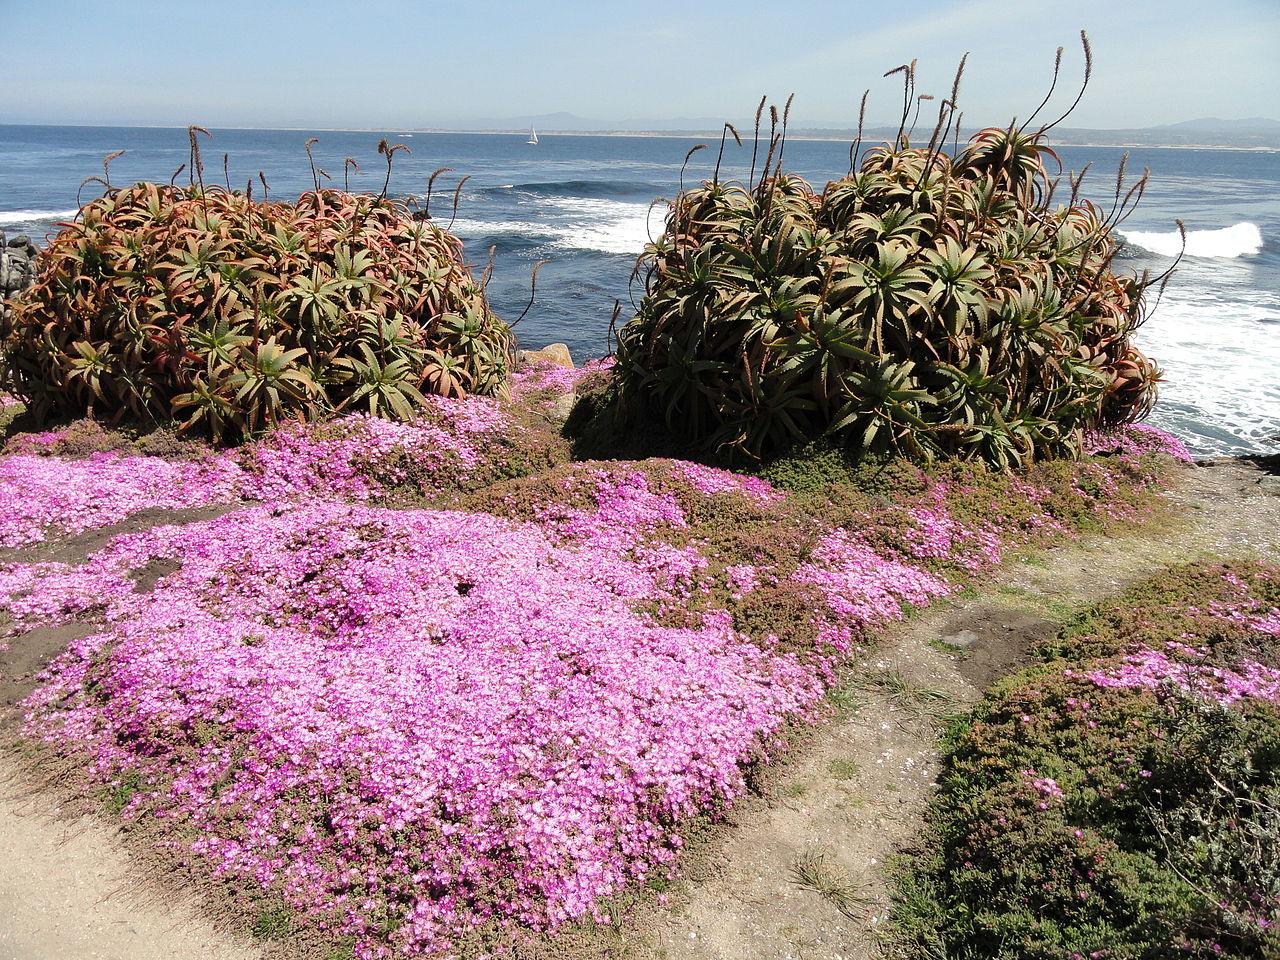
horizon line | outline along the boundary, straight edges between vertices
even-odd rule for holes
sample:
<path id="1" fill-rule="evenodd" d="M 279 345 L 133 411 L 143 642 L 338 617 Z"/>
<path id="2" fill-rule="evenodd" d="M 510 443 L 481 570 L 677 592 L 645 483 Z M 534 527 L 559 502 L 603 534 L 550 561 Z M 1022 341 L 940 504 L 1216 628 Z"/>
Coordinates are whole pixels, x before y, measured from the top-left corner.
<path id="1" fill-rule="evenodd" d="M 513 127 L 462 127 L 442 125 L 418 126 L 329 126 L 317 124 L 251 125 L 212 123 L 215 128 L 240 131 L 266 131 L 375 132 L 513 134 L 525 134 L 524 123 Z M 545 128 L 546 135 L 636 134 L 641 135 L 668 135 L 674 138 L 719 134 L 721 128 L 717 126 L 682 128 L 604 126 L 596 128 L 565 129 Z M 192 125 L 174 122 L 154 123 L 114 123 L 61 121 L 47 122 L 0 120 L 0 126 L 27 127 L 72 127 L 102 129 L 165 129 L 186 130 Z M 1213 117 L 1198 117 L 1172 123 L 1137 127 L 1059 127 L 1059 131 L 1111 133 L 1163 131 L 1188 123 L 1219 121 L 1230 124 L 1253 120 L 1280 125 L 1280 120 L 1268 117 L 1227 118 Z M 808 126 L 795 126 L 794 132 L 815 131 L 856 134 L 858 128 L 819 122 Z M 901 129 L 896 123 L 882 123 L 863 127 L 864 133 Z"/>

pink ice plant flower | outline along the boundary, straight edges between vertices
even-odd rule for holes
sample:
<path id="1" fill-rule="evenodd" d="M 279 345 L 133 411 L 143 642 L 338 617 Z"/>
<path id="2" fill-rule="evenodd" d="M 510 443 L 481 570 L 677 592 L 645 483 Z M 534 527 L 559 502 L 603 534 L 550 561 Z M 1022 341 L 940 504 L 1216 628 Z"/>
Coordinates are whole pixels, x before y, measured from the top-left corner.
<path id="1" fill-rule="evenodd" d="M 1063 799 L 1064 792 L 1053 777 L 1039 776 L 1035 770 L 1022 770 L 1022 775 L 1031 781 L 1031 786 L 1040 793 L 1052 799 Z"/>
<path id="2" fill-rule="evenodd" d="M 759 574 L 757 568 L 751 564 L 733 564 L 725 568 L 726 579 L 734 595 L 739 598 L 755 590 L 759 582 Z"/>
<path id="3" fill-rule="evenodd" d="M 1196 650 L 1190 655 L 1183 650 L 1170 653 L 1145 647 L 1124 656 L 1120 665 L 1086 672 L 1085 676 L 1097 686 L 1107 688 L 1135 688 L 1158 689 L 1168 684 L 1226 706 L 1245 698 L 1255 698 L 1280 703 L 1280 670 L 1245 658 L 1233 668 L 1216 666 L 1202 661 L 1205 654 Z"/>
<path id="4" fill-rule="evenodd" d="M 486 442 L 499 432 L 517 438 L 519 430 L 497 400 L 472 396 L 462 400 L 428 397 L 426 416 L 403 424 L 357 413 L 327 423 L 282 425 L 251 445 L 192 461 L 167 460 L 161 457 L 100 453 L 77 459 L 22 453 L 0 457 L 0 547 L 15 547 L 42 541 L 50 530 L 77 533 L 114 524 L 139 511 L 149 509 L 173 510 L 246 500 L 276 502 L 301 498 L 369 499 L 405 477 L 405 464 L 413 463 L 416 479 L 431 483 L 438 475 L 441 486 L 469 473 L 483 462 Z M 52 446 L 60 437 L 56 431 L 24 437 L 24 448 Z"/>
<path id="5" fill-rule="evenodd" d="M 579 492 L 586 492 L 590 500 L 590 506 L 581 508 L 558 502 L 547 503 L 538 514 L 539 521 L 564 539 L 585 541 L 594 538 L 607 538 L 613 546 L 635 546 L 645 532 L 663 526 L 682 528 L 688 526 L 683 511 L 674 495 L 652 491 L 646 472 L 626 467 L 619 471 L 598 467 L 580 467 L 560 482 L 567 499 Z"/>
<path id="6" fill-rule="evenodd" d="M 157 457 L 0 458 L 16 483 L 28 467 L 43 479 L 22 488 L 34 503 L 17 522 L 0 515 L 0 533 L 17 545 L 67 524 L 79 506 L 58 489 L 67 476 L 91 508 L 84 529 L 150 506 L 262 497 L 272 504 L 241 507 L 216 519 L 117 537 L 78 567 L 52 563 L 0 565 L 0 608 L 14 634 L 41 624 L 96 617 L 102 626 L 70 645 L 28 703 L 27 733 L 92 757 L 94 774 L 108 782 L 135 773 L 143 785 L 127 812 L 178 821 L 173 843 L 223 873 L 272 889 L 322 927 L 356 939 L 358 955 L 447 954 L 459 935 L 488 922 L 543 928 L 600 912 L 600 900 L 673 863 L 687 818 L 719 810 L 743 790 L 742 764 L 760 755 L 789 718 L 809 716 L 856 636 L 953 590 L 951 583 L 911 562 L 928 556 L 981 565 L 998 561 L 1001 541 L 1022 531 L 963 528 L 937 502 L 914 513 L 906 552 L 885 557 L 853 530 L 827 530 L 793 577 L 817 589 L 820 657 L 802 659 L 738 633 L 728 609 L 706 609 L 696 627 L 665 627 L 645 610 L 680 606 L 692 590 L 710 590 L 709 560 L 696 540 L 673 547 L 662 534 L 690 526 L 679 501 L 648 467 L 579 465 L 560 477 L 564 496 L 523 523 L 484 514 L 376 508 L 367 504 L 403 461 L 453 476 L 480 462 L 487 437 L 512 429 L 500 404 L 440 401 L 422 422 L 396 425 L 359 417 L 308 428 L 283 428 L 242 452 L 178 465 L 144 485 Z M 761 481 L 676 461 L 660 462 L 704 495 L 739 495 L 767 504 L 782 495 Z M 722 572 L 733 592 L 745 595 L 776 572 L 742 563 Z M 139 589 L 134 576 L 158 563 L 169 572 L 152 592 Z M 397 923 L 389 937 L 375 920 L 388 912 Z M 2 487 L 17 510 L 22 494 Z"/>
<path id="7" fill-rule="evenodd" d="M 811 708 L 822 692 L 816 670 L 787 655 L 767 651 L 715 617 L 696 630 L 657 627 L 608 585 L 655 579 L 609 539 L 568 541 L 535 525 L 446 511 L 393 511 L 329 502 L 281 508 L 251 507 L 204 522 L 119 537 L 81 573 L 99 588 L 105 626 L 69 647 L 29 705 L 28 732 L 69 749 L 88 750 L 104 779 L 137 771 L 147 785 L 134 808 L 185 822 L 195 837 L 187 848 L 221 873 L 252 879 L 375 951 L 380 941 L 370 916 L 382 908 L 404 910 L 390 944 L 398 950 L 439 952 L 461 931 L 497 917 L 540 928 L 592 913 L 599 900 L 671 862 L 680 844 L 679 823 L 742 792 L 741 764 L 791 716 Z M 47 570 L 6 575 L 7 612 L 20 621 L 39 622 L 76 612 L 65 583 Z M 159 558 L 182 563 L 154 592 L 135 591 L 129 575 Z"/>
<path id="8" fill-rule="evenodd" d="M 1250 628 L 1258 632 L 1280 637 L 1280 610 L 1274 609 L 1263 616 L 1253 618 L 1249 622 Z"/>
<path id="9" fill-rule="evenodd" d="M 919 559 L 931 558 L 953 560 L 966 569 L 976 570 L 999 563 L 1002 556 L 1003 546 L 994 526 L 989 524 L 979 528 L 970 528 L 955 520 L 944 506 L 914 508 L 908 511 L 914 526 L 906 532 L 908 549 L 912 557 Z"/>
<path id="10" fill-rule="evenodd" d="M 407 422 L 394 422 L 358 413 L 327 424 L 298 424 L 283 426 L 241 452 L 240 459 L 250 471 L 240 485 L 245 499 L 271 501 L 313 494 L 366 500 L 389 485 L 406 480 L 405 465 L 411 463 L 419 474 L 430 474 L 450 467 L 464 475 L 483 461 L 482 445 L 484 438 L 509 427 L 509 418 L 494 399 L 470 396 L 463 401 L 429 397 L 428 402 L 436 416 Z"/>
<path id="11" fill-rule="evenodd" d="M 519 400 L 535 392 L 546 391 L 563 394 L 576 392 L 580 379 L 589 374 L 610 369 L 615 365 L 612 356 L 607 358 L 590 360 L 578 367 L 565 367 L 551 361 L 541 361 L 523 364 L 511 374 L 511 395 Z"/>
<path id="12" fill-rule="evenodd" d="M 584 371 L 550 362 L 527 364 L 513 374 L 511 389 L 514 396 L 521 397 L 537 391 L 549 390 L 559 393 L 568 393 L 573 392 Z"/>
<path id="13" fill-rule="evenodd" d="M 1122 428 L 1114 429 L 1086 431 L 1081 449 L 1088 455 L 1113 454 L 1133 458 L 1149 453 L 1161 453 L 1187 465 L 1195 461 L 1181 440 L 1160 429 L 1146 424 L 1131 424 Z"/>
<path id="14" fill-rule="evenodd" d="M 732 800 L 743 788 L 741 768 L 790 718 L 816 709 L 827 671 L 737 633 L 728 611 L 708 611 L 698 629 L 662 627 L 637 611 L 636 601 L 680 602 L 707 564 L 693 543 L 679 549 L 648 533 L 688 525 L 675 496 L 655 490 L 645 470 L 583 466 L 563 481 L 580 508 L 551 507 L 533 524 L 448 511 L 393 511 L 334 501 L 242 508 L 217 519 L 118 537 L 83 565 L 14 565 L 0 568 L 0 606 L 17 631 L 95 613 L 105 625 L 68 648 L 28 704 L 28 732 L 69 750 L 88 751 L 103 780 L 138 773 L 145 786 L 128 809 L 183 822 L 198 838 L 184 848 L 214 869 L 277 890 L 296 909 L 359 941 L 362 956 L 387 949 L 441 953 L 462 931 L 493 920 L 546 928 L 597 911 L 599 900 L 671 863 L 681 843 L 680 823 Z M 922 604 L 950 589 L 944 580 L 883 558 L 842 530 L 823 538 L 798 577 L 819 585 L 830 609 L 814 616 L 857 629 L 901 616 L 902 602 Z M 179 565 L 150 592 L 138 591 L 133 576 L 160 560 Z M 387 944 L 368 918 L 384 909 L 400 909 L 402 922 Z M 728 574 L 744 592 L 759 574 L 745 565 Z"/>
<path id="15" fill-rule="evenodd" d="M 766 504 L 777 502 L 783 498 L 782 493 L 760 477 L 740 474 L 688 461 L 665 461 L 699 492 L 710 495 L 725 493 L 741 493 L 757 503 Z"/>
<path id="16" fill-rule="evenodd" d="M 811 560 L 797 569 L 794 576 L 797 581 L 818 586 L 830 610 L 842 621 L 863 628 L 902 618 L 904 603 L 925 607 L 932 598 L 949 594 L 954 588 L 946 580 L 908 564 L 883 557 L 855 536 L 840 528 L 823 535 L 815 548 Z M 833 642 L 834 633 L 823 636 L 827 642 Z"/>
<path id="17" fill-rule="evenodd" d="M 207 461 L 177 462 L 154 457 L 124 456 L 113 453 L 96 453 L 82 459 L 71 460 L 23 454 L 0 457 L 0 547 L 11 548 L 43 540 L 52 527 L 71 534 L 114 524 L 143 509 L 176 510 L 238 500 L 243 476 L 237 465 L 217 456 Z"/>

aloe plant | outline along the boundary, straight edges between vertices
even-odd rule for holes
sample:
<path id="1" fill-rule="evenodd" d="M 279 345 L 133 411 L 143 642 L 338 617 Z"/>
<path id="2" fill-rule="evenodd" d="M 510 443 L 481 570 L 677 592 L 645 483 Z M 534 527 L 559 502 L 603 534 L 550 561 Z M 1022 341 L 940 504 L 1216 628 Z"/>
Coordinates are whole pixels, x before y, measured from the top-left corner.
<path id="1" fill-rule="evenodd" d="M 146 182 L 119 189 L 96 177 L 107 190 L 56 236 L 43 254 L 36 284 L 15 300 L 0 332 L 10 390 L 25 398 L 36 414 L 58 411 L 176 422 L 181 429 L 233 440 L 286 418 L 311 419 L 353 408 L 403 420 L 424 402 L 423 393 L 493 393 L 503 390 L 514 352 L 513 333 L 489 308 L 483 287 L 465 263 L 460 240 L 432 221 L 416 219 L 400 204 L 385 197 L 322 188 L 315 170 L 316 188 L 291 203 L 253 199 L 252 194 L 194 182 L 186 188 Z M 197 145 L 191 168 L 201 175 Z M 384 148 L 389 174 L 394 148 Z"/>
<path id="2" fill-rule="evenodd" d="M 932 137 L 923 146 L 911 143 L 911 111 L 919 108 L 913 64 L 890 72 L 904 75 L 904 122 L 895 140 L 862 153 L 860 140 L 851 150 L 851 171 L 819 192 L 781 168 L 787 111 L 771 127 L 762 173 L 741 183 L 712 180 L 681 192 L 670 205 L 664 234 L 648 246 L 636 269 L 645 291 L 636 315 L 618 331 L 616 385 L 621 404 L 650 411 L 686 439 L 759 456 L 822 434 L 865 451 L 980 458 L 1003 468 L 1038 457 L 1074 453 L 1084 428 L 1139 419 L 1151 410 L 1159 373 L 1131 340 L 1148 311 L 1144 293 L 1162 278 L 1120 276 L 1111 266 L 1119 245 L 1113 231 L 1130 214 L 1145 190 L 1147 175 L 1127 184 L 1122 166 L 1109 210 L 1080 197 L 1080 180 L 1069 179 L 1070 195 L 1055 200 L 1062 184 L 1047 166 L 1058 159 L 1044 139 L 1053 125 L 982 129 L 961 149 L 946 150 L 946 139 L 960 126 L 956 100 L 963 61 L 950 97 L 942 101 Z"/>

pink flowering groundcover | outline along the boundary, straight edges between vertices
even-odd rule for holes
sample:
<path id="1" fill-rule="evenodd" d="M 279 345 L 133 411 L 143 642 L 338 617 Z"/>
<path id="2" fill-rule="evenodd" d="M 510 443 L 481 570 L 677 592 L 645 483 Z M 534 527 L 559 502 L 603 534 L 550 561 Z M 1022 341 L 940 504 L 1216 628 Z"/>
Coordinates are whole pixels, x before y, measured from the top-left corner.
<path id="1" fill-rule="evenodd" d="M 109 447 L 109 434 L 85 424 L 11 438 L 0 461 L 0 549 L 43 541 L 50 533 L 77 533 L 113 525 L 140 511 L 203 507 L 249 501 L 278 502 L 308 498 L 368 500 L 402 488 L 429 499 L 488 483 L 501 476 L 530 472 L 565 458 L 565 445 L 533 405 L 572 389 L 576 379 L 592 368 L 573 370 L 530 365 L 514 378 L 512 402 L 473 395 L 461 400 L 429 396 L 417 420 L 403 424 L 358 413 L 320 424 L 283 424 L 251 444 L 179 459 L 139 454 L 127 448 L 94 450 L 89 456 L 75 456 L 86 440 Z"/>
<path id="2" fill-rule="evenodd" d="M 0 459 L 13 485 L 3 544 L 15 548 L 56 531 L 107 525 L 142 507 L 227 502 L 235 508 L 213 519 L 120 535 L 81 564 L 13 560 L 0 565 L 0 611 L 12 644 L 30 630 L 76 619 L 94 626 L 53 663 L 27 704 L 25 734 L 49 750 L 85 760 L 90 777 L 122 797 L 123 815 L 165 825 L 172 855 L 280 898 L 302 923 L 350 943 L 358 956 L 447 955 L 459 937 L 556 928 L 573 919 L 600 917 L 608 898 L 675 866 L 690 821 L 716 815 L 745 790 L 744 767 L 771 757 L 786 723 L 820 717 L 824 691 L 883 625 L 954 590 L 1011 549 L 1065 533 L 1076 513 L 1108 522 L 1135 515 L 1163 469 L 1150 453 L 1178 449 L 1163 435 L 1132 433 L 1077 468 L 1007 478 L 975 471 L 919 476 L 893 503 L 849 492 L 839 504 L 796 498 L 760 479 L 681 461 L 572 463 L 530 472 L 489 468 L 522 447 L 510 438 L 525 428 L 501 403 L 443 402 L 435 417 L 401 427 L 365 418 L 278 432 L 251 449 L 184 461 L 106 453 L 77 459 L 22 448 Z M 451 507 L 387 508 L 380 500 L 409 473 L 420 489 L 438 483 Z M 141 570 L 169 570 L 148 590 L 137 586 Z M 463 480 L 475 469 L 488 481 L 467 492 Z"/>

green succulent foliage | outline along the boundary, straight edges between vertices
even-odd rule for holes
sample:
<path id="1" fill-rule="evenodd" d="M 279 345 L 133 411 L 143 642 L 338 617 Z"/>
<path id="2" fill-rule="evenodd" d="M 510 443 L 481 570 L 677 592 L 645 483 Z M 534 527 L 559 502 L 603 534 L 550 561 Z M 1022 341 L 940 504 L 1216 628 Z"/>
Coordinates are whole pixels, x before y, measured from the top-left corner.
<path id="1" fill-rule="evenodd" d="M 473 278 L 456 237 L 384 197 L 318 188 L 293 202 L 257 202 L 242 192 L 141 183 L 92 200 L 44 251 L 36 284 L 17 298 L 1 331 L 9 385 L 37 414 L 99 412 L 141 420 L 175 420 L 182 429 L 234 440 L 287 418 L 316 419 L 339 411 L 362 410 L 390 418 L 409 419 L 428 395 L 502 392 L 514 354 L 514 335 L 490 310 L 482 285 Z"/>
<path id="2" fill-rule="evenodd" d="M 1137 420 L 1153 404 L 1158 371 L 1132 344 L 1131 335 L 1143 319 L 1146 278 L 1121 277 L 1110 266 L 1119 246 L 1098 206 L 1076 198 L 1054 205 L 1044 158 L 1052 152 L 1035 136 L 1021 131 L 983 130 L 958 156 L 899 143 L 870 150 L 856 170 L 817 193 L 801 178 L 776 171 L 751 184 L 713 180 L 680 194 L 670 207 L 664 234 L 647 247 L 638 267 L 646 291 L 635 317 L 618 332 L 617 388 L 624 407 L 645 408 L 683 438 L 757 457 L 826 435 L 860 452 L 979 458 L 1004 468 L 1039 457 L 1075 452 L 1083 428 Z"/>

